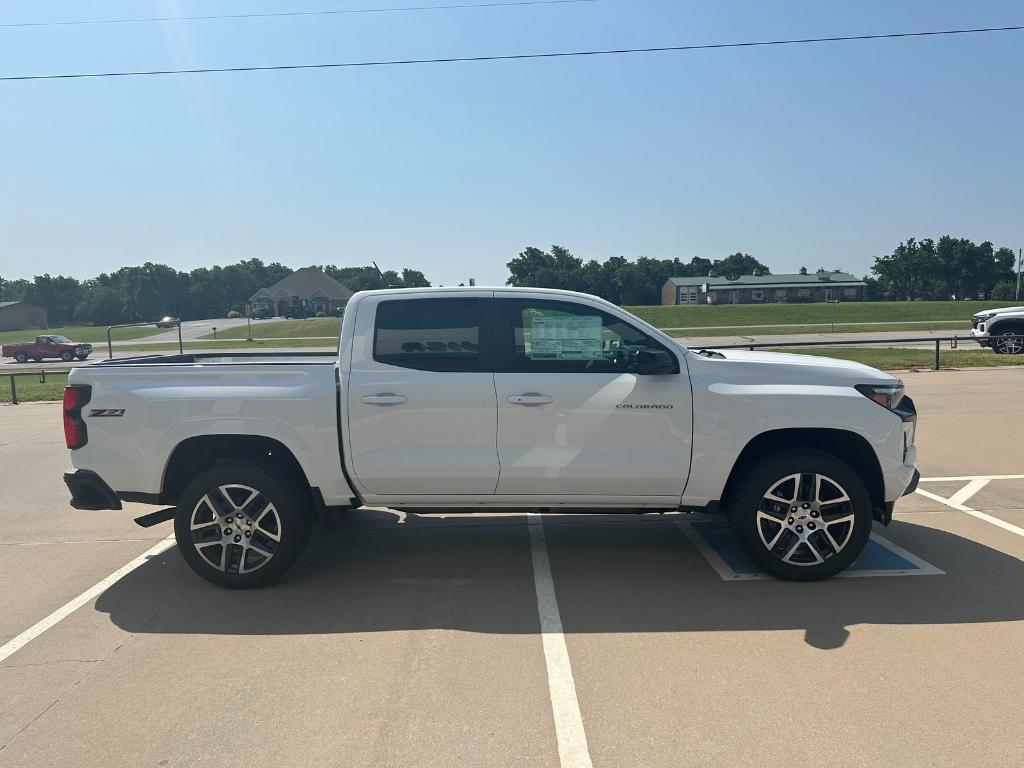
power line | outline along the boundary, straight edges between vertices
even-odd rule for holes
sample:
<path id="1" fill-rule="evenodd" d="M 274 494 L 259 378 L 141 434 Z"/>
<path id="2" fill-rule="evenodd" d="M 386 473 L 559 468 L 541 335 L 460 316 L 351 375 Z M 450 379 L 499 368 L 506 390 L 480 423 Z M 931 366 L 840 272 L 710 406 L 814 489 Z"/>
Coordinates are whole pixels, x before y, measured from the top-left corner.
<path id="1" fill-rule="evenodd" d="M 502 2 L 466 3 L 379 8 L 345 9 L 244 13 L 217 15 L 176 16 L 103 19 L 56 20 L 58 21 L 0 23 L 0 28 L 16 28 L 85 25 L 123 24 L 186 21 L 231 20 L 263 18 L 392 13 L 422 11 L 550 5 L 560 5 L 597 2 L 600 0 L 511 0 Z"/>
<path id="2" fill-rule="evenodd" d="M 0 76 L 0 81 L 17 81 L 197 74 L 355 68 L 407 65 L 525 60 L 663 52 L 681 52 L 699 50 L 807 44 L 955 35 L 1024 30 L 1024 26 L 997 27 L 828 37 L 651 47 L 554 52 L 417 59 L 385 60 L 307 64 L 245 66 L 184 69 L 146 70 L 35 75 L 18 75 Z"/>

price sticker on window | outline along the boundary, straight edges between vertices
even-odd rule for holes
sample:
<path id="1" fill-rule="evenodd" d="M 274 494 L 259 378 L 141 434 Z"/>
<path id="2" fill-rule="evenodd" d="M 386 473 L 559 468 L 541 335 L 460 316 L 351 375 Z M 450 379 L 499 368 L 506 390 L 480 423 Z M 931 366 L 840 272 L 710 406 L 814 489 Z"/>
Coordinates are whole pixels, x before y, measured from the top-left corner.
<path id="1" fill-rule="evenodd" d="M 562 316 L 536 317 L 530 319 L 530 338 L 529 357 L 535 360 L 592 360 L 603 359 L 602 317 L 598 316 L 573 316 Z"/>

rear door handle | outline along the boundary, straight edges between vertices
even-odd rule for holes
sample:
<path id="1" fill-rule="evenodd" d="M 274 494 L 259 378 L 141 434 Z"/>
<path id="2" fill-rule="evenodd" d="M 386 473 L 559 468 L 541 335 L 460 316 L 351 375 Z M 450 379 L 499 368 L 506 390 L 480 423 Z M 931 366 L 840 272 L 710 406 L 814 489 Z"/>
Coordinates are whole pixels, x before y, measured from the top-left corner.
<path id="1" fill-rule="evenodd" d="M 380 393 L 376 395 L 366 395 L 361 398 L 362 402 L 366 404 L 386 406 L 402 404 L 407 402 L 407 397 L 393 393 Z"/>
<path id="2" fill-rule="evenodd" d="M 518 395 L 510 395 L 505 400 L 510 404 L 527 405 L 525 406 L 550 404 L 554 401 L 552 396 L 536 393 L 526 393 Z"/>

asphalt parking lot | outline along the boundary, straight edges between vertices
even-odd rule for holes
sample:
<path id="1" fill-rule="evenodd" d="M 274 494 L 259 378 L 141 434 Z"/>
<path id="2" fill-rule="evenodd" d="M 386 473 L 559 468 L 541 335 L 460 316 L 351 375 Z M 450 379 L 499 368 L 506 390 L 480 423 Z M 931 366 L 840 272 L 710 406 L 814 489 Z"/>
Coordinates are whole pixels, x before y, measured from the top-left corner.
<path id="1" fill-rule="evenodd" d="M 340 531 L 316 537 L 302 562 L 275 588 L 242 593 L 219 590 L 192 575 L 168 541 L 169 523 L 141 529 L 131 519 L 153 509 L 129 504 L 123 513 L 71 510 L 61 476 L 67 464 L 58 405 L 0 406 L 0 766 L 574 766 L 1019 766 L 1024 752 L 1024 673 L 1024 368 L 905 374 L 904 379 L 917 404 L 921 490 L 899 502 L 893 524 L 876 532 L 914 565 L 906 575 L 840 578 L 810 585 L 734 577 L 707 553 L 706 516 L 403 516 L 379 510 L 353 511 Z"/>

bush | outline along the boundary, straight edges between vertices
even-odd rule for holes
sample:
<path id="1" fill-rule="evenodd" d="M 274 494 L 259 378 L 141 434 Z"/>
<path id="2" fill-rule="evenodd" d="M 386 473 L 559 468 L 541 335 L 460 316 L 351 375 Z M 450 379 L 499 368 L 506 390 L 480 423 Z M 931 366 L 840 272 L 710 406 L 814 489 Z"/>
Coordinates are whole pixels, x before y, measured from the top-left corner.
<path id="1" fill-rule="evenodd" d="M 232 319 L 237 319 L 241 317 L 240 311 L 234 310 L 230 310 L 227 314 L 227 318 Z"/>
<path id="2" fill-rule="evenodd" d="M 327 316 L 325 312 L 321 311 L 317 311 L 315 315 L 315 317 L 319 318 L 323 318 Z"/>

